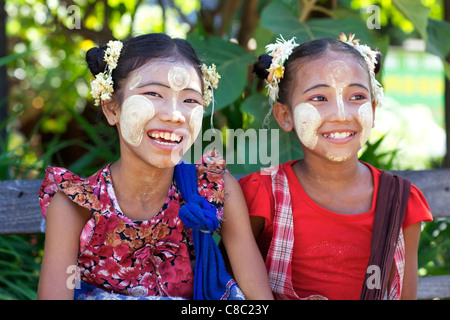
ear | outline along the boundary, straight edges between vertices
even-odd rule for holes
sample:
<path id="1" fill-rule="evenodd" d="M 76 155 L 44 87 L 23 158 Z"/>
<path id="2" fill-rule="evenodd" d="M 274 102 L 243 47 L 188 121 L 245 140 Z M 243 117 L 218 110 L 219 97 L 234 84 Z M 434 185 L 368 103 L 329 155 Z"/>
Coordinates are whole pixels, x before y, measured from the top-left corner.
<path id="1" fill-rule="evenodd" d="M 273 109 L 273 113 L 276 120 L 280 127 L 285 131 L 290 131 L 294 128 L 292 115 L 289 106 L 286 105 L 278 102 L 277 101 L 274 105 Z"/>
<path id="2" fill-rule="evenodd" d="M 106 101 L 102 101 L 102 110 L 108 122 L 111 126 L 117 125 L 119 122 L 120 116 L 120 112 L 116 104 L 113 100 L 108 100 Z"/>

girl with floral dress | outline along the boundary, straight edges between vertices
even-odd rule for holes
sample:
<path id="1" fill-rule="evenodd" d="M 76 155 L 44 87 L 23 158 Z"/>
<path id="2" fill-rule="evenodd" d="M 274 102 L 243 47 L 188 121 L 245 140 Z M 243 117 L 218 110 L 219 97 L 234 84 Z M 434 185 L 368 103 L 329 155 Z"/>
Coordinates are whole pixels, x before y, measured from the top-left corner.
<path id="1" fill-rule="evenodd" d="M 46 240 L 38 291 L 38 299 L 110 299 L 114 298 L 159 299 L 241 299 L 271 299 L 272 295 L 261 255 L 253 238 L 244 198 L 238 182 L 227 172 L 224 159 L 213 151 L 206 154 L 195 166 L 184 163 L 180 158 L 194 141 L 201 128 L 204 107 L 211 102 L 213 88 L 217 88 L 218 76 L 214 67 L 202 66 L 190 44 L 183 39 L 173 39 L 163 34 L 149 34 L 133 38 L 125 42 L 111 41 L 104 47 L 90 49 L 85 57 L 94 78 L 91 83 L 96 105 L 100 106 L 109 124 L 117 127 L 120 143 L 120 158 L 115 162 L 106 165 L 90 177 L 84 179 L 64 168 L 48 167 L 39 195 L 43 214 L 46 219 Z M 210 233 L 219 230 L 231 263 L 234 279 L 224 272 L 223 263 Z M 74 269 L 79 280 L 74 283 Z"/>
<path id="2" fill-rule="evenodd" d="M 358 153 L 369 137 L 374 121 L 375 108 L 382 102 L 383 89 L 374 76 L 380 67 L 380 53 L 350 37 L 341 34 L 340 39 L 319 39 L 297 45 L 294 38 L 286 41 L 282 38 L 267 47 L 267 54 L 262 55 L 254 66 L 254 70 L 261 79 L 265 79 L 274 117 L 281 128 L 286 131 L 294 130 L 302 147 L 304 158 L 290 161 L 269 169 L 251 174 L 240 180 L 251 218 L 252 228 L 265 261 L 272 289 L 276 299 L 383 299 L 386 294 L 389 299 L 416 299 L 418 278 L 417 251 L 422 221 L 430 221 L 432 217 L 426 200 L 420 190 L 405 179 L 382 171 L 358 160 Z"/>

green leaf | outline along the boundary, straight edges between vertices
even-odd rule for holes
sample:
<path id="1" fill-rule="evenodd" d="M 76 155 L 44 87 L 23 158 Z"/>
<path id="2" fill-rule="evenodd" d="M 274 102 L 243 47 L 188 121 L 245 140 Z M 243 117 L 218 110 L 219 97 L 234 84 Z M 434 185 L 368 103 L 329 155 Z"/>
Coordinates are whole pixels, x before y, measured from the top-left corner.
<path id="1" fill-rule="evenodd" d="M 298 17 L 290 10 L 283 5 L 278 3 L 273 3 L 264 8 L 261 15 L 261 26 L 273 32 L 278 38 L 280 34 L 286 39 L 296 37 L 298 43 L 300 43 L 321 38 L 332 38 L 336 39 L 342 32 L 346 34 L 357 32 L 357 38 L 369 45 L 372 45 L 372 41 L 371 36 L 367 29 L 366 25 L 360 20 L 350 17 L 343 19 L 331 19 L 327 18 L 319 19 L 311 19 L 304 23 L 299 22 Z"/>
<path id="2" fill-rule="evenodd" d="M 450 39 L 450 23 L 445 21 L 439 21 L 431 19 L 428 19 L 427 32 L 426 51 L 437 56 L 442 60 L 444 67 L 444 71 L 448 79 L 450 79 L 450 66 L 446 59 L 450 54 L 450 42 L 447 40 Z"/>
<path id="3" fill-rule="evenodd" d="M 231 42 L 215 37 L 207 37 L 197 34 L 190 34 L 187 39 L 195 49 L 201 59 L 208 65 L 215 64 L 217 72 L 222 76 L 219 83 L 218 89 L 214 91 L 215 107 L 216 111 L 230 104 L 240 97 L 247 83 L 247 72 L 248 66 L 256 60 L 254 54 L 246 51 L 241 47 Z M 211 113 L 211 105 L 206 110 L 206 114 Z"/>
<path id="4" fill-rule="evenodd" d="M 34 50 L 29 50 L 19 53 L 3 57 L 0 58 L 0 66 L 2 66 L 8 64 L 8 63 L 13 61 L 20 57 L 28 54 Z"/>
<path id="5" fill-rule="evenodd" d="M 246 112 L 249 115 L 250 119 L 248 123 L 249 128 L 259 129 L 263 127 L 263 122 L 265 117 L 270 109 L 270 105 L 267 97 L 260 93 L 256 92 L 246 99 L 244 101 L 242 105 L 242 110 Z"/>
<path id="6" fill-rule="evenodd" d="M 426 48 L 427 52 L 438 56 L 444 60 L 450 53 L 450 41 L 447 40 L 450 39 L 450 23 L 445 21 L 440 21 L 429 19 L 428 22 L 427 31 L 428 39 L 427 37 Z"/>
<path id="7" fill-rule="evenodd" d="M 422 4 L 421 0 L 392 0 L 392 2 L 399 11 L 412 23 L 419 33 L 424 41 L 427 41 L 427 31 L 428 17 L 431 9 L 427 7 Z"/>

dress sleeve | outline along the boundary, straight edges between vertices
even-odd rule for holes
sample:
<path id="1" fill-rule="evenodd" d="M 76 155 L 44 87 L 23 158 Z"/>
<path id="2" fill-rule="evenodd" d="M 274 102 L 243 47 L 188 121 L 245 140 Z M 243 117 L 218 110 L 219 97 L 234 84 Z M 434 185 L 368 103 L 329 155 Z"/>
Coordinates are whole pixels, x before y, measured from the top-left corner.
<path id="1" fill-rule="evenodd" d="M 403 230 L 415 223 L 422 221 L 427 222 L 432 221 L 433 219 L 429 206 L 422 192 L 415 186 L 411 185 L 410 197 L 409 198 L 402 226 Z"/>
<path id="2" fill-rule="evenodd" d="M 91 186 L 87 180 L 81 178 L 77 175 L 64 168 L 56 167 L 46 167 L 46 173 L 39 191 L 39 198 L 41 210 L 45 219 L 48 207 L 55 194 L 60 191 L 67 195 L 73 202 L 94 212 L 101 209 L 100 201 L 95 195 Z"/>
<path id="3" fill-rule="evenodd" d="M 271 179 L 271 175 L 262 175 L 258 172 L 256 172 L 244 177 L 239 180 L 240 185 L 243 191 L 245 199 L 248 209 L 250 216 L 257 216 L 265 218 L 266 222 L 266 226 L 272 220 L 274 207 L 274 201 L 272 193 Z"/>
<path id="4" fill-rule="evenodd" d="M 217 208 L 217 218 L 221 223 L 223 220 L 223 209 L 226 198 L 224 188 L 224 174 L 226 171 L 226 162 L 223 156 L 215 150 L 212 150 L 204 154 L 201 159 L 196 163 L 198 190 L 199 194 L 206 199 Z"/>

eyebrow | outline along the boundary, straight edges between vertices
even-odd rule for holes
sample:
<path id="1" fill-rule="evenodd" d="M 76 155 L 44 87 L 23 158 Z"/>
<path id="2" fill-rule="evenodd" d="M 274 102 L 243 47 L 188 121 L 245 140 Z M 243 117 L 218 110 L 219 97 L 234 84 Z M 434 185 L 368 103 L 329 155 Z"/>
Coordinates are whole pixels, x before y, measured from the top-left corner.
<path id="1" fill-rule="evenodd" d="M 324 88 L 329 88 L 330 86 L 326 84 L 317 84 L 305 90 L 303 93 L 304 95 L 307 92 L 317 88 L 326 87 Z M 364 84 L 356 83 L 352 83 L 348 85 L 348 87 L 352 87 L 356 86 L 365 89 L 368 93 L 369 91 L 366 86 L 362 85 Z"/>
<path id="2" fill-rule="evenodd" d="M 150 81 L 151 82 L 144 83 L 137 86 L 136 88 L 142 88 L 147 86 L 154 85 L 161 86 L 170 89 L 172 88 L 166 84 L 158 82 Z M 199 94 L 200 95 L 202 95 L 203 94 L 199 91 L 193 88 L 185 87 L 182 91 L 186 90 L 188 91 L 192 91 Z"/>
<path id="3" fill-rule="evenodd" d="M 315 85 L 305 90 L 303 93 L 304 95 L 307 92 L 317 88 L 324 87 L 329 88 L 329 85 L 323 84 L 318 84 L 316 85 Z"/>

